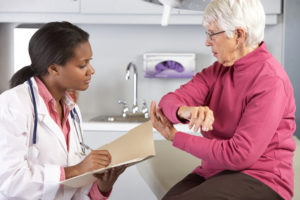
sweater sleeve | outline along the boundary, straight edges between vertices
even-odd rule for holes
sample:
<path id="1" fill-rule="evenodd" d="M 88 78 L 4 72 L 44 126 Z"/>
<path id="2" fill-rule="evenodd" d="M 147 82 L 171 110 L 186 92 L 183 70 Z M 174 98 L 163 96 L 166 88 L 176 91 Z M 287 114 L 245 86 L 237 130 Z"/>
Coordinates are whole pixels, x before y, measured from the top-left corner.
<path id="1" fill-rule="evenodd" d="M 217 73 L 219 69 L 216 64 L 215 64 L 210 67 L 203 69 L 202 72 L 196 74 L 191 81 L 183 85 L 178 89 L 174 92 L 171 92 L 165 95 L 161 100 L 158 107 L 161 107 L 163 112 L 170 121 L 175 124 L 180 122 L 177 117 L 177 112 L 178 108 L 185 105 L 188 106 L 197 106 L 204 105 L 207 97 L 217 77 Z"/>
<path id="2" fill-rule="evenodd" d="M 208 139 L 202 137 L 189 135 L 181 132 L 178 132 L 174 138 L 173 145 L 199 158 L 210 162 L 216 169 L 231 170 L 241 170 L 250 166 L 261 157 L 276 132 L 282 118 L 287 102 L 287 97 L 284 85 L 282 80 L 277 78 L 269 78 L 262 81 L 256 88 L 252 95 L 248 97 L 246 107 L 233 137 L 227 140 Z"/>
<path id="3" fill-rule="evenodd" d="M 99 190 L 96 182 L 94 182 L 91 189 L 89 193 L 89 195 L 91 199 L 92 200 L 104 200 L 108 199 L 111 193 L 111 190 L 108 195 L 109 196 L 104 196 Z"/>

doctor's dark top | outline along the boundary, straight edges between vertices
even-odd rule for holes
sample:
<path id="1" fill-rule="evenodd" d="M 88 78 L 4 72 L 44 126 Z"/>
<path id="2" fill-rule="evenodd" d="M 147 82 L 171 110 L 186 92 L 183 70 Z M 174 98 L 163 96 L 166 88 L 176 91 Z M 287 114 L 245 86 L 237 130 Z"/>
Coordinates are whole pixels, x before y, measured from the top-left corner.
<path id="1" fill-rule="evenodd" d="M 177 132 L 173 141 L 173 145 L 201 159 L 203 163 L 193 171 L 206 179 L 224 170 L 240 171 L 257 179 L 270 187 L 286 200 L 292 199 L 293 193 L 293 152 L 296 146 L 292 136 L 296 128 L 295 121 L 295 103 L 292 86 L 288 77 L 283 68 L 267 50 L 264 42 L 257 49 L 235 62 L 233 66 L 226 67 L 217 62 L 194 76 L 192 80 L 175 91 L 164 96 L 159 104 L 167 118 L 173 123 L 180 123 L 176 115 L 177 109 L 182 105 L 195 106 L 208 106 L 214 113 L 215 120 L 212 131 L 202 132 L 203 137 L 195 136 L 181 132 Z"/>

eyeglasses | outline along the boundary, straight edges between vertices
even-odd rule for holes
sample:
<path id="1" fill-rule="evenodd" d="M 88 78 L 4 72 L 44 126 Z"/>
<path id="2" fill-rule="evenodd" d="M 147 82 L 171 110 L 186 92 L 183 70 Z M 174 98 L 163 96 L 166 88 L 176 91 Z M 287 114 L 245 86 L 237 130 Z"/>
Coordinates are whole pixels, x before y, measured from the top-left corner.
<path id="1" fill-rule="evenodd" d="M 220 34 L 225 32 L 226 31 L 222 31 L 218 32 L 215 32 L 217 33 L 211 32 L 213 33 L 205 32 L 207 36 L 210 40 L 212 40 L 212 36 Z"/>

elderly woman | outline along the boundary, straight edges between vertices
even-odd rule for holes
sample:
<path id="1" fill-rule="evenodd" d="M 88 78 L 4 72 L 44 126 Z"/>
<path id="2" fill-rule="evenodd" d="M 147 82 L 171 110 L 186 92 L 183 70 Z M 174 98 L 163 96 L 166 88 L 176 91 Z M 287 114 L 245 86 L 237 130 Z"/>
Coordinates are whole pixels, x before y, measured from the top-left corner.
<path id="1" fill-rule="evenodd" d="M 182 86 L 174 92 L 169 93 L 162 98 L 157 109 L 154 101 L 151 107 L 151 119 L 154 127 L 168 140 L 172 141 L 174 146 L 195 156 L 202 160 L 202 164 L 178 183 L 165 195 L 163 199 L 198 200 L 222 199 L 239 200 L 256 199 L 269 200 L 282 199 L 291 200 L 293 195 L 293 153 L 295 146 L 293 135 L 295 128 L 295 105 L 292 85 L 284 69 L 267 50 L 266 45 L 263 41 L 265 22 L 265 15 L 263 7 L 259 0 L 213 0 L 207 7 L 203 16 L 203 25 L 207 30 L 206 46 L 210 47 L 217 61 L 194 76 L 192 80 Z M 188 134 L 178 131 L 172 125 L 176 123 L 188 123 L 195 133 L 201 129 L 202 136 Z"/>

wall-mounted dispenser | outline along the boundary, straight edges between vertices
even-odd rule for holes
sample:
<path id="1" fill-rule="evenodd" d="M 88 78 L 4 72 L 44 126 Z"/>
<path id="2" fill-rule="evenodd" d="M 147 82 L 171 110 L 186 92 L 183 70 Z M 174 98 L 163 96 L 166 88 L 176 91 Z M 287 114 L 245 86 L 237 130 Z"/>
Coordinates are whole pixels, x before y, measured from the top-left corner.
<path id="1" fill-rule="evenodd" d="M 195 73 L 195 58 L 197 56 L 193 53 L 145 53 L 143 57 L 144 59 L 144 69 L 145 75 L 143 75 L 147 78 L 191 78 Z"/>

